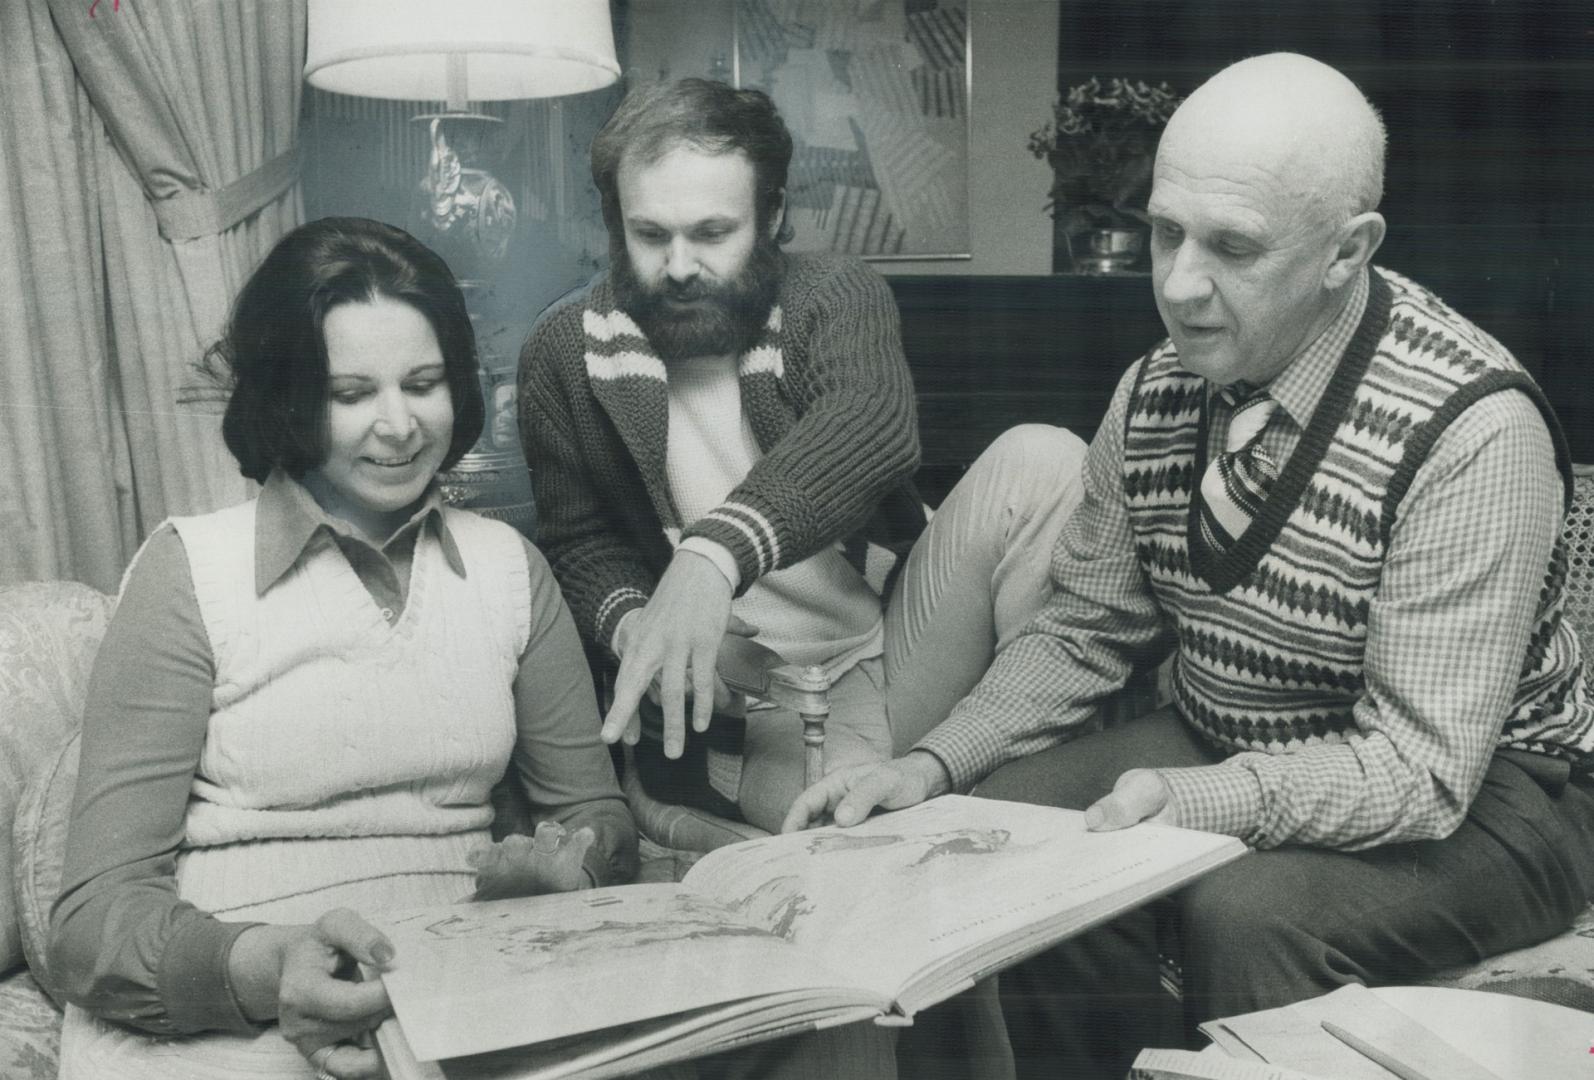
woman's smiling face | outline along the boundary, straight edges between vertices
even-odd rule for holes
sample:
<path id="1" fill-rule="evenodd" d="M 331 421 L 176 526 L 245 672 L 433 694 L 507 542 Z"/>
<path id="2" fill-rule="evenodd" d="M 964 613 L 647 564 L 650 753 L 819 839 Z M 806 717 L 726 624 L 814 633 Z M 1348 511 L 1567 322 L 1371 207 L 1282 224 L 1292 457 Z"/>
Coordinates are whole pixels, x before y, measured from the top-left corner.
<path id="1" fill-rule="evenodd" d="M 327 455 L 321 465 L 307 473 L 302 481 L 324 510 L 354 525 L 380 544 L 409 517 L 449 452 L 455 415 L 439 344 L 429 319 L 407 303 L 380 296 L 368 301 L 339 304 L 326 314 L 323 329 L 328 364 Z"/>

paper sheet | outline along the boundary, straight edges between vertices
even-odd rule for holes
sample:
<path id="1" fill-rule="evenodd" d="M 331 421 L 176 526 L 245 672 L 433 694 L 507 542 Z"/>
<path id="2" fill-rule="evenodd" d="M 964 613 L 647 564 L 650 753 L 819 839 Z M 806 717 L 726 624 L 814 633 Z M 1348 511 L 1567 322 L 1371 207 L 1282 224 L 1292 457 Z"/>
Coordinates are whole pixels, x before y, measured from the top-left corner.
<path id="1" fill-rule="evenodd" d="M 1148 1049 L 1142 1051 L 1134 1061 L 1129 1080 L 1331 1080 L 1271 1064 L 1174 1049 Z"/>

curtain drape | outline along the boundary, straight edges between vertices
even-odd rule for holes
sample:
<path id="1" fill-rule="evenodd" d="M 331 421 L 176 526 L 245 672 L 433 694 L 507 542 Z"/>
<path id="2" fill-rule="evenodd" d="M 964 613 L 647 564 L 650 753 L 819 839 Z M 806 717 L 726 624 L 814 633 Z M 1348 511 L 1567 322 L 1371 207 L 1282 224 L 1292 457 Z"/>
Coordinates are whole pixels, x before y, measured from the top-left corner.
<path id="1" fill-rule="evenodd" d="M 248 274 L 279 237 L 301 220 L 295 151 L 305 40 L 305 0 L 142 0 L 117 6 L 102 2 L 93 16 L 80 0 L 48 0 L 55 24 L 107 132 L 95 145 L 109 315 L 126 419 L 138 530 L 144 534 L 167 515 L 203 512 L 239 501 L 249 492 L 221 441 L 216 409 L 175 403 L 194 380 L 194 364 L 223 327 L 232 299 Z"/>
<path id="2" fill-rule="evenodd" d="M 44 0 L 10 0 L 0 4 L 0 173 L 0 583 L 51 578 L 73 578 L 112 591 L 137 541 L 129 462 L 116 376 L 110 361 L 98 200 L 101 187 L 98 145 L 103 129 L 56 33 Z"/>

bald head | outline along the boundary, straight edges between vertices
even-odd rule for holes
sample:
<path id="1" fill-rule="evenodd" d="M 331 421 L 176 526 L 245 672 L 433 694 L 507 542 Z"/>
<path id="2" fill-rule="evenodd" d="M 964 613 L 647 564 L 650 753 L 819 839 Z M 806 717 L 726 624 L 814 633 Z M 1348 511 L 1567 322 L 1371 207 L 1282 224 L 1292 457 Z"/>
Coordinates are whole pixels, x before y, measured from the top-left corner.
<path id="1" fill-rule="evenodd" d="M 1331 226 L 1378 207 L 1383 187 L 1385 132 L 1377 113 L 1351 81 L 1331 67 L 1299 54 L 1276 53 L 1243 60 L 1219 72 L 1188 97 L 1168 124 L 1159 147 L 1158 164 L 1175 168 L 1239 166 L 1264 171 L 1306 210 Z"/>
<path id="2" fill-rule="evenodd" d="M 1383 130 L 1374 110 L 1348 80 L 1331 68 L 1299 55 L 1273 54 L 1234 64 L 1204 84 L 1178 108 L 1159 143 L 1148 210 L 1152 223 L 1152 274 L 1158 307 L 1185 368 L 1221 386 L 1238 381 L 1265 386 L 1328 327 L 1346 305 L 1383 240 L 1386 225 L 1375 209 L 1382 187 Z"/>

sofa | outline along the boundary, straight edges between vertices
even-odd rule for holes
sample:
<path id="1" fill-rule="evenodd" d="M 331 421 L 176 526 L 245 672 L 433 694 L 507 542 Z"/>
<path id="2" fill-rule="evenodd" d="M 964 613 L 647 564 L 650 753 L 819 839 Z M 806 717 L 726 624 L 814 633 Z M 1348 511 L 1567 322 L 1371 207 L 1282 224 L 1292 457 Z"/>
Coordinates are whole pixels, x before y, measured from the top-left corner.
<path id="1" fill-rule="evenodd" d="M 52 996 L 43 947 L 49 905 L 58 887 L 66 820 L 76 768 L 76 740 L 90 669 L 113 605 L 112 598 L 75 582 L 40 582 L 0 588 L 0 827 L 0 983 L 0 1076 L 8 1080 L 45 1080 L 56 1077 L 61 1009 Z"/>
<path id="2" fill-rule="evenodd" d="M 42 949 L 49 905 L 58 887 L 61 855 L 77 764 L 77 733 L 91 664 L 114 602 L 111 597 L 73 582 L 39 582 L 0 588 L 0 823 L 12 826 L 0 848 L 0 1079 L 45 1080 L 56 1076 L 61 1012 Z M 1594 908 L 1592 904 L 1569 930 L 1545 943 L 1442 974 L 1431 982 L 1438 985 L 1512 993 L 1594 1012 Z M 1576 467 L 1576 497 L 1566 522 L 1569 561 L 1568 614 L 1587 642 L 1594 643 L 1594 467 Z M 692 855 L 648 844 L 643 875 L 655 881 L 678 877 Z"/>

